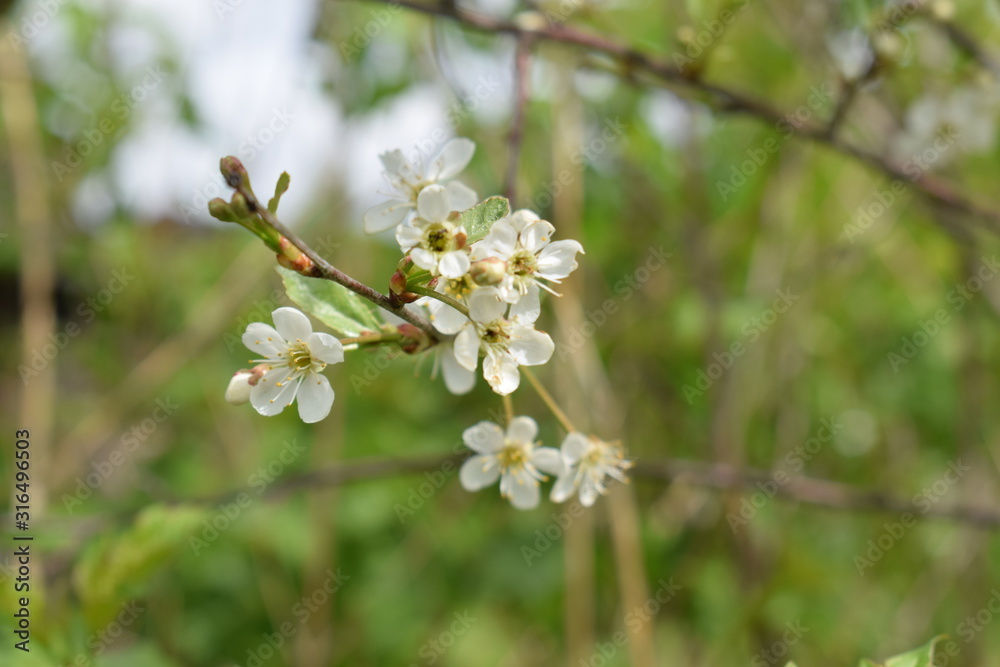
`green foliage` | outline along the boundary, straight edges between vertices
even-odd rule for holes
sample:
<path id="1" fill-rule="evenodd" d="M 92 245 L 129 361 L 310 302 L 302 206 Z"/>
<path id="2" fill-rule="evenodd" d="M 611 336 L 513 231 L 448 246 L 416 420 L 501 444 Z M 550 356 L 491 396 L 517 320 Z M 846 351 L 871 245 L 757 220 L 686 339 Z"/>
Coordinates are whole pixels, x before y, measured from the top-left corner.
<path id="1" fill-rule="evenodd" d="M 269 211 L 273 214 L 277 213 L 278 207 L 282 196 L 288 189 L 290 182 L 290 175 L 286 172 L 282 172 L 277 182 L 276 182 L 274 195 L 269 201 L 267 206 Z"/>
<path id="2" fill-rule="evenodd" d="M 303 310 L 325 324 L 334 332 L 341 336 L 356 336 L 366 331 L 378 331 L 383 323 L 379 309 L 371 303 L 342 286 L 328 280 L 304 277 L 292 270 L 278 267 L 277 271 L 281 275 L 288 297 Z"/>
<path id="3" fill-rule="evenodd" d="M 462 213 L 459 219 L 467 234 L 467 242 L 471 244 L 485 237 L 492 225 L 498 220 L 510 214 L 510 202 L 502 196 L 494 196 L 488 198 Z"/>

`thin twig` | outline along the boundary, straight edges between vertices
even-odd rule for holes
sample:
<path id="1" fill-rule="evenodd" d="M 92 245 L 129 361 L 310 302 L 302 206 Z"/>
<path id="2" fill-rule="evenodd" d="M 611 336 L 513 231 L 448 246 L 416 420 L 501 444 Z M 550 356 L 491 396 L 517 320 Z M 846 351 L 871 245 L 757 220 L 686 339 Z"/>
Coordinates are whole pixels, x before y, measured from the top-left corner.
<path id="1" fill-rule="evenodd" d="M 552 24 L 538 28 L 529 28 L 445 4 L 427 4 L 413 0 L 390 0 L 397 5 L 430 15 L 451 19 L 471 29 L 489 33 L 529 36 L 533 39 L 570 45 L 610 58 L 620 65 L 621 75 L 637 81 L 634 75 L 641 73 L 651 78 L 653 82 L 695 92 L 708 97 L 718 111 L 747 114 L 771 125 L 782 123 L 798 138 L 820 144 L 850 157 L 894 180 L 907 184 L 927 199 L 957 212 L 978 218 L 989 223 L 995 231 L 1000 231 L 1000 211 L 980 204 L 954 189 L 950 184 L 927 172 L 915 177 L 904 171 L 903 167 L 878 154 L 830 135 L 826 125 L 796 125 L 788 122 L 785 113 L 745 94 L 689 76 L 676 67 L 626 45 L 561 24 Z M 386 4 L 389 0 L 367 0 Z"/>
<path id="2" fill-rule="evenodd" d="M 410 285 L 408 284 L 406 288 L 409 292 L 437 300 L 453 308 L 468 318 L 469 312 L 468 307 L 449 296 L 433 289 L 418 285 Z"/>
<path id="3" fill-rule="evenodd" d="M 573 432 L 577 431 L 570 420 L 547 390 L 527 367 L 521 367 L 520 371 L 529 381 L 540 397 L 567 432 Z"/>
<path id="4" fill-rule="evenodd" d="M 360 282 L 336 268 L 321 256 L 282 223 L 264 206 L 259 202 L 250 188 L 245 183 L 241 182 L 234 187 L 246 200 L 251 210 L 312 261 L 320 277 L 337 283 L 387 311 L 403 319 L 424 331 L 433 340 L 437 340 L 437 333 L 426 319 L 405 305 L 397 305 L 387 296 Z"/>
<path id="5" fill-rule="evenodd" d="M 504 192 L 507 199 L 511 201 L 513 209 L 516 194 L 517 176 L 520 152 L 523 139 L 526 109 L 529 96 L 532 39 L 529 35 L 521 34 L 518 39 L 515 55 L 515 97 L 514 110 L 508 140 L 508 160 Z"/>

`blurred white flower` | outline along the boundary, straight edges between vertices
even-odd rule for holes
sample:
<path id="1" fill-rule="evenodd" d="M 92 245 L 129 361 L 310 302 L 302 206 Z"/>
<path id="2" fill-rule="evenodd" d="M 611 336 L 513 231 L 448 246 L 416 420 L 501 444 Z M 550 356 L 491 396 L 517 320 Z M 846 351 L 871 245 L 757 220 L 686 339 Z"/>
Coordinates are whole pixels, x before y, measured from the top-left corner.
<path id="1" fill-rule="evenodd" d="M 992 149 L 996 139 L 996 117 L 1000 104 L 1000 90 L 994 87 L 962 86 L 943 96 L 928 93 L 914 102 L 907 111 L 904 130 L 895 137 L 892 146 L 893 156 L 901 161 L 907 160 L 932 147 L 936 148 L 938 154 L 933 163 L 944 162 L 953 156 L 952 147 L 963 153 L 982 153 Z"/>
<path id="2" fill-rule="evenodd" d="M 558 450 L 548 447 L 538 447 L 536 440 L 538 429 L 536 422 L 530 417 L 521 416 L 512 419 L 505 433 L 497 424 L 484 421 L 465 430 L 462 437 L 465 444 L 476 453 L 463 464 L 460 471 L 460 482 L 467 491 L 476 491 L 494 484 L 499 477 L 501 496 L 509 500 L 516 509 L 531 509 L 538 505 L 540 498 L 539 483 L 547 479 L 543 473 L 558 475 L 563 473 L 563 461 Z"/>
<path id="3" fill-rule="evenodd" d="M 574 240 L 551 241 L 555 228 L 532 211 L 522 209 L 494 223 L 487 235 L 472 246 L 471 261 L 480 261 L 492 257 L 506 262 L 506 276 L 498 286 L 503 299 L 510 303 L 515 303 L 531 291 L 537 292 L 539 287 L 557 295 L 544 281 L 558 284 L 578 267 L 575 254 L 584 252 L 581 244 Z"/>
<path id="4" fill-rule="evenodd" d="M 867 35 L 864 31 L 858 28 L 846 30 L 827 36 L 826 40 L 829 51 L 843 77 L 849 81 L 857 80 L 868 71 L 874 61 L 874 51 Z"/>
<path id="5" fill-rule="evenodd" d="M 533 324 L 539 313 L 536 301 L 527 298 L 510 307 L 510 312 L 505 315 L 508 307 L 496 287 L 484 287 L 474 290 L 469 298 L 469 317 L 436 317 L 433 325 L 444 334 L 457 334 L 454 340 L 454 356 L 458 363 L 469 371 L 476 371 L 481 351 L 484 355 L 483 374 L 493 391 L 501 395 L 511 394 L 520 384 L 519 366 L 532 366 L 546 363 L 552 356 L 555 346 L 548 334 L 535 330 Z"/>
<path id="6" fill-rule="evenodd" d="M 566 468 L 558 478 L 552 489 L 551 500 L 559 504 L 578 492 L 581 504 L 588 507 L 593 505 L 598 496 L 606 493 L 605 478 L 611 477 L 626 484 L 628 480 L 623 472 L 632 466 L 631 461 L 625 459 L 623 450 L 619 442 L 609 443 L 574 432 L 567 435 L 561 446 L 561 454 Z"/>
<path id="7" fill-rule="evenodd" d="M 475 150 L 475 143 L 465 138 L 455 138 L 444 144 L 425 167 L 420 163 L 410 163 L 398 149 L 384 153 L 379 157 L 386 169 L 385 175 L 393 191 L 390 195 L 393 199 L 369 209 L 363 215 L 364 228 L 367 233 L 375 233 L 389 229 L 405 221 L 416 211 L 421 193 L 429 186 L 440 184 L 444 199 L 445 215 L 452 211 L 462 211 L 475 205 L 477 201 L 476 193 L 461 182 L 450 180 L 468 165 Z"/>
<path id="8" fill-rule="evenodd" d="M 455 279 L 462 277 L 470 267 L 469 251 L 466 245 L 466 232 L 462 225 L 448 219 L 452 210 L 444 188 L 439 185 L 429 185 L 418 196 L 417 216 L 414 220 L 399 225 L 396 230 L 396 238 L 403 252 L 409 254 L 414 264 L 423 269 L 430 271 L 432 275 Z"/>
<path id="9" fill-rule="evenodd" d="M 249 324 L 242 338 L 243 343 L 252 351 L 265 357 L 253 361 L 271 366 L 250 390 L 249 401 L 259 413 L 266 416 L 276 415 L 298 398 L 298 413 L 305 423 L 315 423 L 328 415 L 334 400 L 334 392 L 327 378 L 320 373 L 328 365 L 343 361 L 343 347 L 340 341 L 327 333 L 314 333 L 309 319 L 296 308 L 281 307 L 271 313 L 275 327 L 257 322 Z"/>

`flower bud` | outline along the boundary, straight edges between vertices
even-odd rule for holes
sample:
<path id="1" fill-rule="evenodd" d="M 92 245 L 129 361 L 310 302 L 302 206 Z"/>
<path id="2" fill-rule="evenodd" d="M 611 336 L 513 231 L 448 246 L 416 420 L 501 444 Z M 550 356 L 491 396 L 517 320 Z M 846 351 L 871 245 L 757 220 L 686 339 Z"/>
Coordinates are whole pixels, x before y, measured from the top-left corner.
<path id="1" fill-rule="evenodd" d="M 277 254 L 278 263 L 282 266 L 308 277 L 313 275 L 315 266 L 311 258 L 306 255 L 297 247 L 289 241 L 286 237 L 282 236 L 278 242 L 279 250 Z"/>
<path id="2" fill-rule="evenodd" d="M 246 186 L 249 190 L 249 177 L 245 167 L 239 159 L 233 156 L 225 156 L 220 161 L 220 171 L 229 186 L 235 189 L 242 185 Z"/>
<path id="3" fill-rule="evenodd" d="M 493 257 L 489 257 L 472 263 L 469 270 L 469 274 L 475 283 L 481 286 L 486 286 L 497 285 L 501 283 L 506 275 L 507 269 L 507 263 L 499 258 Z"/>
<path id="4" fill-rule="evenodd" d="M 397 330 L 402 336 L 399 342 L 401 349 L 408 354 L 415 354 L 423 351 L 431 346 L 431 341 L 427 333 L 419 328 L 411 324 L 405 323 L 397 326 Z"/>
<path id="5" fill-rule="evenodd" d="M 254 377 L 253 373 L 245 370 L 241 370 L 233 375 L 225 392 L 225 400 L 231 404 L 238 405 L 247 403 L 250 399 L 251 386 L 250 382 Z"/>
<path id="6" fill-rule="evenodd" d="M 211 216 L 223 222 L 236 222 L 236 217 L 229 203 L 220 198 L 215 198 L 208 202 L 208 209 Z"/>
<path id="7" fill-rule="evenodd" d="M 237 220 L 241 220 L 250 217 L 251 215 L 249 204 L 245 197 L 238 192 L 234 192 L 230 201 L 230 208 Z"/>

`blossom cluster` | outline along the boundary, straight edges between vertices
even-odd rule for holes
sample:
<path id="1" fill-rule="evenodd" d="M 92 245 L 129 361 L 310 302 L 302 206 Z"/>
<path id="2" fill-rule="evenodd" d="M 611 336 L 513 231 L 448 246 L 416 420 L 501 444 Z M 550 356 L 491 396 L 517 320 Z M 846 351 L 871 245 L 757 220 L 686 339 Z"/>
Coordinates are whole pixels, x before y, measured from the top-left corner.
<path id="1" fill-rule="evenodd" d="M 555 294 L 549 283 L 557 284 L 577 268 L 576 255 L 584 250 L 576 240 L 552 240 L 556 228 L 530 210 L 518 210 L 493 223 L 485 237 L 471 244 L 458 214 L 478 201 L 474 191 L 452 178 L 464 169 L 471 159 L 476 146 L 469 139 L 459 138 L 447 142 L 426 166 L 406 160 L 398 150 L 381 155 L 393 198 L 363 214 L 365 230 L 372 233 L 395 227 L 396 241 L 415 267 L 428 273 L 435 290 L 459 306 L 461 310 L 439 300 L 425 299 L 422 303 L 429 309 L 431 322 L 440 333 L 455 336 L 453 342 L 442 344 L 439 356 L 446 385 L 454 394 L 470 391 L 481 356 L 483 377 L 497 394 L 507 395 L 517 389 L 520 381 L 519 367 L 546 364 L 556 348 L 549 335 L 533 327 L 540 313 L 539 296 L 541 288 Z"/>

